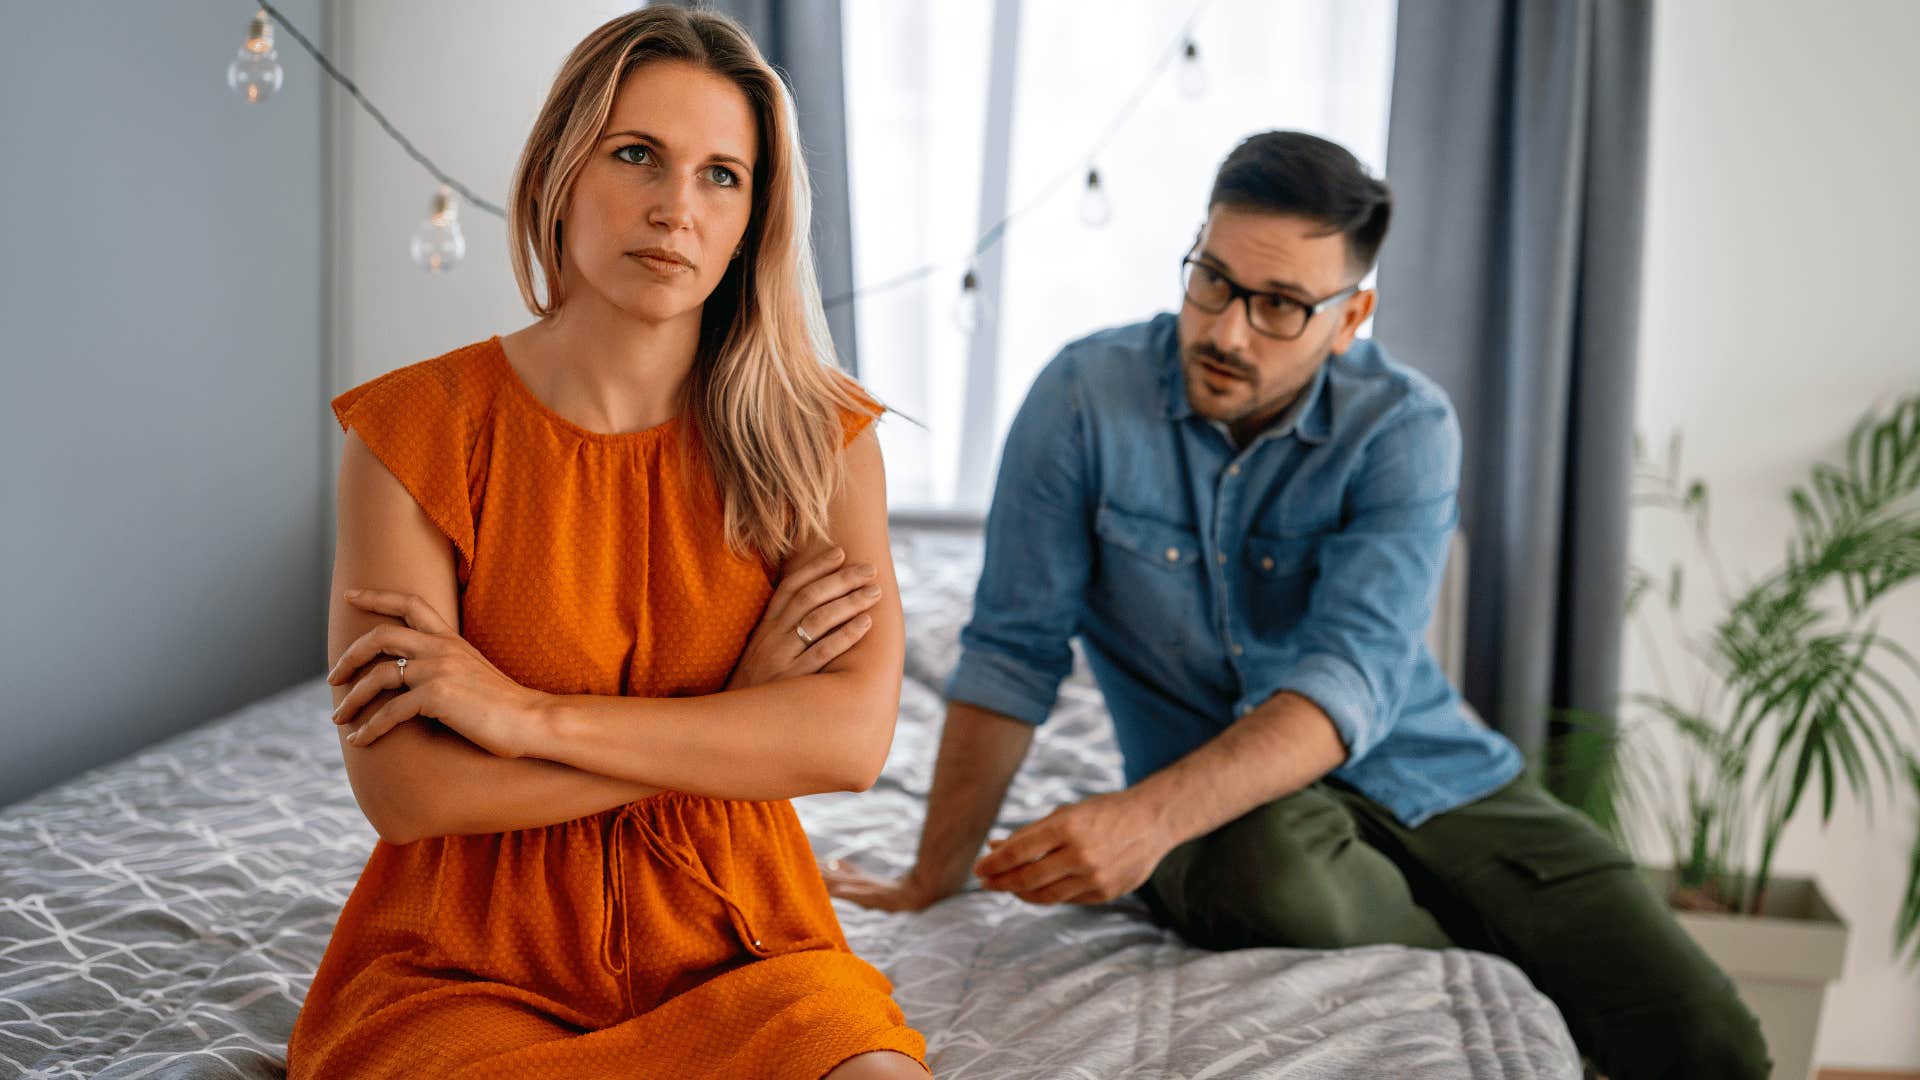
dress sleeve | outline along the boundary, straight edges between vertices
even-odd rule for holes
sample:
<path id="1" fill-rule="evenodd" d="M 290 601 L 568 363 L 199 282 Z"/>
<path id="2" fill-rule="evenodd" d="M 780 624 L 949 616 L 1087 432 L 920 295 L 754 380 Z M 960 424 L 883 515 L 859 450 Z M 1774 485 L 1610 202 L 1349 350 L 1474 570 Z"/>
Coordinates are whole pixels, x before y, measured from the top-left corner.
<path id="1" fill-rule="evenodd" d="M 881 415 L 886 411 L 884 407 L 849 377 L 845 383 L 846 388 L 858 402 L 857 407 L 840 409 L 840 418 L 842 433 L 841 450 L 845 449 Z"/>
<path id="2" fill-rule="evenodd" d="M 453 371 L 441 362 L 429 360 L 401 368 L 358 385 L 335 398 L 331 406 L 343 430 L 354 430 L 418 503 L 432 523 L 452 542 L 460 557 L 460 579 L 464 581 L 474 553 L 474 517 L 468 483 L 468 464 L 476 439 L 477 421 Z"/>

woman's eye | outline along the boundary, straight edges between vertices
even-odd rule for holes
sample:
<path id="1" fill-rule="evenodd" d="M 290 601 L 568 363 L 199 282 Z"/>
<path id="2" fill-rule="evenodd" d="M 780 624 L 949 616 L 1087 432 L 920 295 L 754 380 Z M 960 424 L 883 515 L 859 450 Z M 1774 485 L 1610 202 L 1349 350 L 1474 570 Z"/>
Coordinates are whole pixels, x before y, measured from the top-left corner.
<path id="1" fill-rule="evenodd" d="M 634 144 L 615 150 L 615 157 L 633 164 L 642 164 L 647 162 L 625 156 L 631 151 L 650 160 L 650 149 L 642 145 Z"/>
<path id="2" fill-rule="evenodd" d="M 713 182 L 721 186 L 729 187 L 738 185 L 738 178 L 733 171 L 723 166 L 716 165 L 709 168 L 709 175 Z"/>

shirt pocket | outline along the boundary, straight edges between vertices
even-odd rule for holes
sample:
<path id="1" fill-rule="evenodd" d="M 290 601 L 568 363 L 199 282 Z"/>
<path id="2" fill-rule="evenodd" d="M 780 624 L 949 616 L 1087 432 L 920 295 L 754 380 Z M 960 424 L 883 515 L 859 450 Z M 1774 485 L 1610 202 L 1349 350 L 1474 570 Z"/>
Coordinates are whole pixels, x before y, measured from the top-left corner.
<path id="1" fill-rule="evenodd" d="M 1174 648 L 1207 625 L 1203 607 L 1206 588 L 1199 539 L 1192 530 L 1102 504 L 1096 512 L 1095 529 L 1101 548 L 1100 568 L 1090 598 L 1112 628 L 1149 646 Z"/>
<path id="2" fill-rule="evenodd" d="M 1252 534 L 1246 541 L 1244 555 L 1249 595 L 1245 611 L 1249 626 L 1256 639 L 1277 644 L 1298 626 L 1306 612 L 1313 585 L 1319 575 L 1318 559 L 1322 536 L 1316 535 L 1281 537 Z"/>

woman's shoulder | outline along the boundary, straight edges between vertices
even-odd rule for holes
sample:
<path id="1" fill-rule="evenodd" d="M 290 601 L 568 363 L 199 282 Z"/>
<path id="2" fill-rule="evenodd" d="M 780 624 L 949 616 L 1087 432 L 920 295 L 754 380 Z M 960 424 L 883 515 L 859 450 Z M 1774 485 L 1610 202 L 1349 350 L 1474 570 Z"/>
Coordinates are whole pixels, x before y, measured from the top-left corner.
<path id="1" fill-rule="evenodd" d="M 345 427 L 350 414 L 371 410 L 409 414 L 418 420 L 423 414 L 434 414 L 462 422 L 473 422 L 490 410 L 500 385 L 498 337 L 491 337 L 375 376 L 339 394 L 331 404 Z"/>

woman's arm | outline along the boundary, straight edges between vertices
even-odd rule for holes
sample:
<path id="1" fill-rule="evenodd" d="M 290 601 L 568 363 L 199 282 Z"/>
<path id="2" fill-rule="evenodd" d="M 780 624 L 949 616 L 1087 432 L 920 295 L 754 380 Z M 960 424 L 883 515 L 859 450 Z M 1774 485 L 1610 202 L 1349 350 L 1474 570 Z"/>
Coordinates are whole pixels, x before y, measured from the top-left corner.
<path id="1" fill-rule="evenodd" d="M 877 438 L 871 428 L 847 446 L 844 480 L 829 508 L 830 536 L 795 554 L 794 564 L 835 543 L 844 548 L 848 565 L 870 564 L 882 596 L 869 612 L 872 626 L 861 640 L 815 674 L 699 698 L 650 699 L 589 695 L 547 697 L 534 708 L 520 752 L 529 756 L 670 789 L 722 798 L 777 799 L 833 790 L 865 790 L 876 780 L 890 749 L 899 702 L 904 654 L 904 625 L 887 535 L 884 468 Z"/>
<path id="2" fill-rule="evenodd" d="M 433 835 L 500 832 L 568 821 L 653 794 L 658 788 L 533 758 L 511 759 L 495 756 L 440 725 L 425 721 L 406 725 L 371 747 L 346 744 L 350 724 L 339 729 L 349 780 L 362 811 L 384 839 L 400 844 Z M 376 626 L 401 620 L 361 610 L 342 599 L 345 588 L 368 586 L 412 592 L 427 602 L 458 631 L 459 607 L 453 548 L 398 480 L 355 433 L 347 433 L 339 476 L 337 542 L 329 612 L 328 659 L 335 665 L 348 645 Z M 385 690 L 357 711 L 367 717 L 399 692 Z M 353 688 L 350 682 L 332 687 L 336 707 Z"/>
<path id="3" fill-rule="evenodd" d="M 389 732 L 420 726 L 407 721 L 431 716 L 490 753 L 513 759 L 536 758 L 646 785 L 723 798 L 768 800 L 832 790 L 863 790 L 874 782 L 890 749 L 900 690 L 904 651 L 903 620 L 887 542 L 884 474 L 877 439 L 868 431 L 845 450 L 845 479 L 829 507 L 829 536 L 796 553 L 789 566 L 803 562 L 834 543 L 844 548 L 848 565 L 870 564 L 881 596 L 870 611 L 862 638 L 813 673 L 703 697 L 655 699 L 589 695 L 520 695 L 508 687 L 510 700 L 474 689 L 473 662 L 459 655 L 459 646 L 428 628 L 378 629 L 348 648 L 346 664 L 362 664 L 381 653 L 421 656 L 430 680 L 368 715 L 352 737 L 358 746 L 376 748 Z M 430 675 L 444 664 L 461 670 L 460 679 Z"/>

